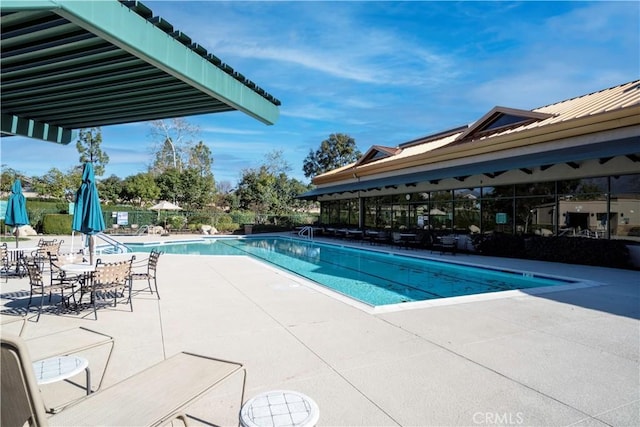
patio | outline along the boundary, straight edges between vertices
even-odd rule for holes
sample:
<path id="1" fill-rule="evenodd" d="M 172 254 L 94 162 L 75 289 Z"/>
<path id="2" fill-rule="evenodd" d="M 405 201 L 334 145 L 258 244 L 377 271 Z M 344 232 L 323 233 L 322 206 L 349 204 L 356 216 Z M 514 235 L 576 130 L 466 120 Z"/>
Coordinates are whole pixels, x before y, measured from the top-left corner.
<path id="1" fill-rule="evenodd" d="M 640 357 L 640 291 L 638 272 L 591 267 L 461 255 L 465 260 L 587 279 L 605 284 L 589 288 L 470 302 L 377 314 L 370 314 L 307 286 L 305 280 L 245 257 L 162 255 L 158 269 L 161 300 L 145 291 L 134 296 L 132 313 L 126 305 L 100 310 L 97 322 L 89 310 L 80 315 L 44 312 L 37 324 L 31 311 L 22 336 L 28 338 L 82 326 L 113 336 L 116 344 L 102 387 L 107 387 L 182 350 L 244 363 L 247 370 L 246 400 L 263 391 L 275 389 L 297 390 L 314 398 L 320 409 L 320 426 L 467 425 L 640 425 L 640 388 L 638 376 Z M 186 410 L 194 425 L 237 425 L 239 381 L 233 380 Z M 24 311 L 28 297 L 28 279 L 10 278 L 8 284 L 2 283 L 1 301 L 3 313 Z M 82 397 L 84 390 L 66 382 L 41 387 L 47 403 Z M 104 357 L 98 353 L 87 355 L 96 377 L 104 366 Z M 17 333 L 22 325 L 18 322 L 3 325 L 2 330 Z M 159 238 L 153 237 L 122 237 L 122 242 Z"/>

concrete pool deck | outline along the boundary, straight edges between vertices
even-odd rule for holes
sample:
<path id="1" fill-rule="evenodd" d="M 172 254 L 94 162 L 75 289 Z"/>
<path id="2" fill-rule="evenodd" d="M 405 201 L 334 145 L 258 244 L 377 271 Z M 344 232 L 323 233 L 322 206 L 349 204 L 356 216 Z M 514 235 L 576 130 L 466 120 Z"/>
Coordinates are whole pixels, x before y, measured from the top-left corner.
<path id="1" fill-rule="evenodd" d="M 133 312 L 124 304 L 99 310 L 97 322 L 89 310 L 81 315 L 45 312 L 36 324 L 33 310 L 28 316 L 23 336 L 29 338 L 81 326 L 112 335 L 117 343 L 102 387 L 107 387 L 179 351 L 189 351 L 244 363 L 247 370 L 246 400 L 265 390 L 292 389 L 313 397 L 320 409 L 319 426 L 543 425 L 640 426 L 640 272 L 634 271 L 465 255 L 432 255 L 438 259 L 450 259 L 571 277 L 603 284 L 598 286 L 531 295 L 524 293 L 500 298 L 371 314 L 307 285 L 302 279 L 243 256 L 163 255 L 159 262 L 159 287 L 162 300 L 142 291 L 135 295 Z M 229 383 L 228 387 L 212 393 L 187 410 L 194 425 L 236 425 L 239 402 L 234 401 L 239 384 Z M 10 278 L 0 294 L 3 313 L 23 313 L 28 299 L 28 280 Z M 81 397 L 83 390 L 68 383 L 42 387 L 46 400 Z M 141 237 L 115 237 L 122 242 L 166 240 L 157 236 Z M 98 376 L 105 356 L 97 354 L 89 360 Z M 3 331 L 16 332 L 19 322 L 3 325 Z M 170 236 L 183 239 L 195 236 Z"/>

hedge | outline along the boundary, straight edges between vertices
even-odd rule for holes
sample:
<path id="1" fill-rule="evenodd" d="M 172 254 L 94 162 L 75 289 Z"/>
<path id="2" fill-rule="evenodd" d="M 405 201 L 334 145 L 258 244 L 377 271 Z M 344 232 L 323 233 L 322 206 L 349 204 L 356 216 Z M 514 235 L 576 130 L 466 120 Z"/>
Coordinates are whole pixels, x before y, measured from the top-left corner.
<path id="1" fill-rule="evenodd" d="M 73 216 L 66 214 L 47 214 L 43 216 L 42 224 L 43 234 L 64 235 L 70 235 L 72 231 L 72 224 Z"/>
<path id="2" fill-rule="evenodd" d="M 477 247 L 480 253 L 484 255 L 514 258 L 519 258 L 573 264 L 588 265 L 618 268 L 633 269 L 630 254 L 625 242 L 620 240 L 593 239 L 578 237 L 547 237 L 514 235 L 495 233 L 481 241 Z"/>

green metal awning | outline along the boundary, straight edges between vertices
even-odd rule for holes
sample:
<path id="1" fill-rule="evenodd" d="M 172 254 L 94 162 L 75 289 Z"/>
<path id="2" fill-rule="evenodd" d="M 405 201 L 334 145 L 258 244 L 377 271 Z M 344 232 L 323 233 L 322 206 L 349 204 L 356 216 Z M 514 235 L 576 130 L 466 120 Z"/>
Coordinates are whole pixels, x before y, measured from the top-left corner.
<path id="1" fill-rule="evenodd" d="M 0 4 L 1 50 L 1 136 L 20 135 L 65 144 L 71 142 L 74 129 L 239 110 L 267 124 L 274 124 L 279 117 L 278 100 L 171 25 L 138 1 L 3 0 Z"/>

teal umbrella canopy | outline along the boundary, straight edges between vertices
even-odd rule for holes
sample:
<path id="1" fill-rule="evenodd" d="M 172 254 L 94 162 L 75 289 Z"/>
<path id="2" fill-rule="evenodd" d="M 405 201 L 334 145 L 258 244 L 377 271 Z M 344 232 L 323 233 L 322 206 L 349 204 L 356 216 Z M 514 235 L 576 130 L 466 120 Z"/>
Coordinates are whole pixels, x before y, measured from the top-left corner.
<path id="1" fill-rule="evenodd" d="M 106 228 L 100 204 L 99 197 L 95 181 L 94 170 L 91 163 L 85 163 L 83 171 L 82 183 L 76 194 L 72 229 L 88 235 L 93 235 L 103 231 Z"/>
<path id="2" fill-rule="evenodd" d="M 6 212 L 5 215 L 5 225 L 16 227 L 29 224 L 28 215 L 26 209 L 26 199 L 23 194 L 22 191 L 21 181 L 17 178 L 12 185 L 11 194 L 8 199 Z"/>

